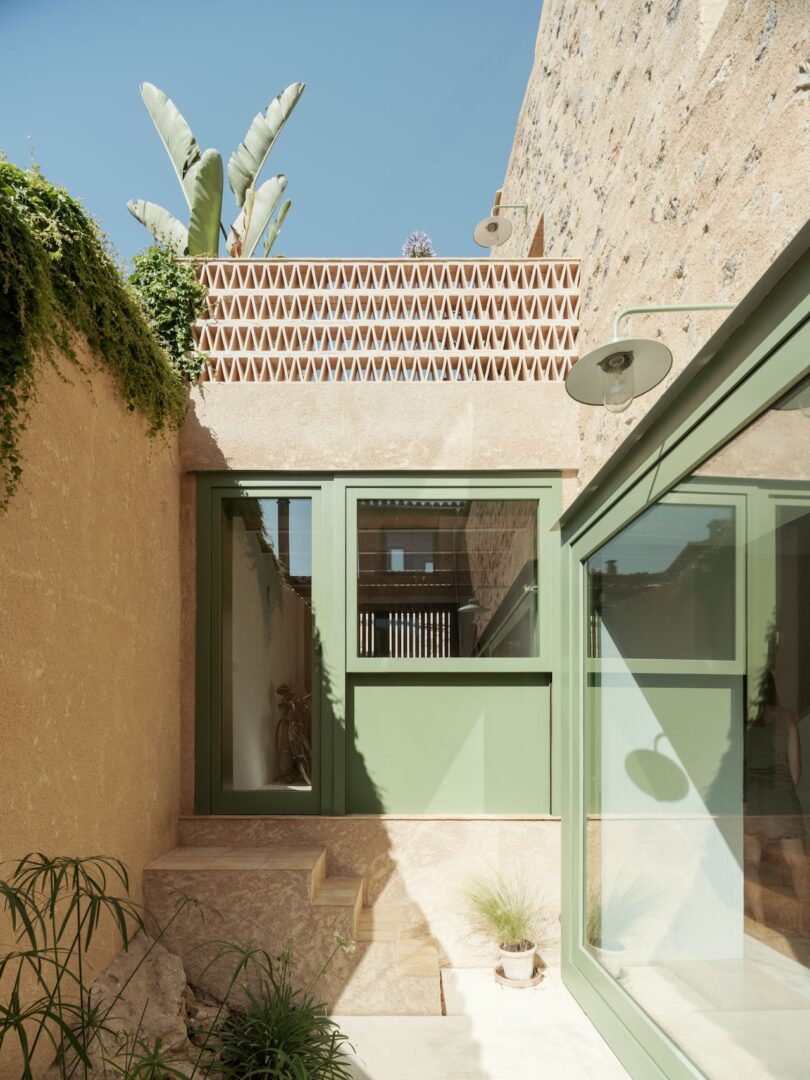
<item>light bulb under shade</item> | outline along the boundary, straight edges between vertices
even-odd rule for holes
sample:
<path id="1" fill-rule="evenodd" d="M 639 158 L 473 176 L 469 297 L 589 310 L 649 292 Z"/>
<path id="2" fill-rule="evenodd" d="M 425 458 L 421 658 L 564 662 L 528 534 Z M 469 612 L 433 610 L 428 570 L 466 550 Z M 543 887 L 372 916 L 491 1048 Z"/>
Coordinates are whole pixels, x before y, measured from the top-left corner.
<path id="1" fill-rule="evenodd" d="M 566 390 L 571 397 L 584 404 L 599 406 L 604 405 L 605 372 L 601 366 L 602 362 L 616 353 L 632 355 L 633 373 L 633 398 L 638 397 L 655 387 L 666 377 L 672 366 L 672 352 L 660 342 L 648 339 L 619 339 L 607 343 L 581 357 L 572 367 L 565 380 Z"/>
<path id="2" fill-rule="evenodd" d="M 507 218 L 499 216 L 490 216 L 480 222 L 475 228 L 473 234 L 474 241 L 477 245 L 488 248 L 500 246 L 512 235 L 513 227 L 511 223 Z"/>

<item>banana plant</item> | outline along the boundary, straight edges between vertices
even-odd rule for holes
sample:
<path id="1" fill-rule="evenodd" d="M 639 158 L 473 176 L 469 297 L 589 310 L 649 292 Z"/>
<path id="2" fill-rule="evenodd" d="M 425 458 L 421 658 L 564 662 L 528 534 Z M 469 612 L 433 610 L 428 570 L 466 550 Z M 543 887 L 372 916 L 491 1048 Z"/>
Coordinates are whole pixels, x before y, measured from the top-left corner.
<path id="1" fill-rule="evenodd" d="M 287 186 L 286 177 L 280 174 L 256 187 L 259 175 L 274 144 L 305 88 L 304 83 L 293 83 L 254 118 L 242 142 L 228 160 L 227 175 L 239 212 L 228 233 L 222 225 L 223 167 L 221 154 L 212 148 L 202 151 L 187 122 L 169 97 L 151 83 L 143 83 L 140 88 L 142 98 L 171 161 L 189 208 L 188 228 L 160 205 L 142 200 L 130 200 L 127 204 L 129 210 L 152 234 L 155 239 L 178 255 L 218 255 L 220 234 L 226 237 L 226 247 L 230 256 L 252 256 L 266 230 L 264 253 L 269 254 L 291 205 L 287 199 L 274 219 L 273 214 Z"/>

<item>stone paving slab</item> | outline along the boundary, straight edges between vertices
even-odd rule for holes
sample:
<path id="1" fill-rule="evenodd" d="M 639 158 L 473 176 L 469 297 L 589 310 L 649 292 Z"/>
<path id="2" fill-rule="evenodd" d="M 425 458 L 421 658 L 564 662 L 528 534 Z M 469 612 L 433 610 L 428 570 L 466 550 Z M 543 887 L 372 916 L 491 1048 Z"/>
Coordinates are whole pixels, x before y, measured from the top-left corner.
<path id="1" fill-rule="evenodd" d="M 527 991 L 498 987 L 489 969 L 449 969 L 442 972 L 447 1015 L 442 1017 L 337 1017 L 339 1023 L 356 1048 L 351 1063 L 355 1080 L 485 1080 L 627 1080 L 628 1075 L 561 982 L 558 970 L 552 968 L 538 987 Z"/>

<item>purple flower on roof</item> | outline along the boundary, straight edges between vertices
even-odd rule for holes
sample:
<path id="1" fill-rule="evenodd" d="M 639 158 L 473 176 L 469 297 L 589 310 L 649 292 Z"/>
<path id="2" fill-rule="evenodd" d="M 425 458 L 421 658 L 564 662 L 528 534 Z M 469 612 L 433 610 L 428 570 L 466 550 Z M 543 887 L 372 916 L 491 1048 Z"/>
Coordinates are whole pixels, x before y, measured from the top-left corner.
<path id="1" fill-rule="evenodd" d="M 436 254 L 433 247 L 431 238 L 425 232 L 415 231 L 408 236 L 402 248 L 402 255 L 405 257 L 416 258 L 435 257 Z"/>

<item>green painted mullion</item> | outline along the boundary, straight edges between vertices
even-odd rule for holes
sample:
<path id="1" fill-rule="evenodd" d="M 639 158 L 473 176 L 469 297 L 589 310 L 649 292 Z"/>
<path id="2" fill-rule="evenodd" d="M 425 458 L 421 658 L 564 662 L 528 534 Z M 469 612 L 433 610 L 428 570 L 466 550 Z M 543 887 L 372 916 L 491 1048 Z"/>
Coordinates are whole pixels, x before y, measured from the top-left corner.
<path id="1" fill-rule="evenodd" d="M 210 640 L 210 670 L 209 674 L 210 710 L 210 776 L 211 808 L 213 813 L 221 812 L 222 790 L 222 664 L 223 660 L 222 645 L 222 546 L 221 542 L 222 500 L 231 492 L 212 487 L 211 491 L 210 536 L 211 534 L 209 580 Z"/>
<path id="2" fill-rule="evenodd" d="M 540 658 L 552 673 L 550 692 L 550 736 L 549 771 L 550 813 L 558 817 L 562 812 L 562 790 L 563 784 L 562 761 L 562 696 L 561 673 L 563 661 L 563 638 L 561 632 L 561 555 L 560 532 L 554 527 L 562 507 L 562 489 L 560 482 L 540 495 L 538 526 L 538 583 L 539 587 L 537 611 Z"/>
<path id="3" fill-rule="evenodd" d="M 563 670 L 562 696 L 566 704 L 566 733 L 563 744 L 563 773 L 565 784 L 563 794 L 562 938 L 563 980 L 587 1011 L 589 1017 L 636 1080 L 695 1080 L 702 1075 L 670 1041 L 664 1041 L 646 1014 L 619 986 L 584 947 L 585 897 L 586 869 L 585 862 L 587 822 L 584 781 L 585 762 L 584 729 L 585 707 L 585 677 L 583 659 L 587 642 L 587 567 L 567 548 L 563 554 L 564 572 L 567 585 L 562 622 L 564 638 L 567 644 L 568 661 Z"/>
<path id="4" fill-rule="evenodd" d="M 211 594 L 211 542 L 213 534 L 211 512 L 211 480 L 200 476 L 195 490 L 196 508 L 196 633 L 195 654 L 196 660 L 195 683 L 195 783 L 194 804 L 196 814 L 210 814 L 211 808 L 211 624 L 210 598 Z"/>
<path id="5" fill-rule="evenodd" d="M 346 483 L 342 478 L 335 478 L 332 487 L 332 533 L 329 539 L 332 555 L 331 573 L 332 589 L 332 607 L 330 621 L 332 635 L 331 648 L 330 674 L 333 690 L 331 714 L 332 744 L 332 756 L 331 761 L 332 783 L 331 814 L 344 815 L 346 811 L 347 702 L 346 669 L 347 641 L 344 614 L 347 602 L 348 567 L 347 562 L 347 500 Z"/>
<path id="6" fill-rule="evenodd" d="M 540 657 L 490 658 L 486 657 L 410 658 L 381 658 L 348 659 L 347 670 L 349 674 L 441 674 L 510 674 L 531 673 L 548 674 L 552 668 L 546 658 Z"/>

